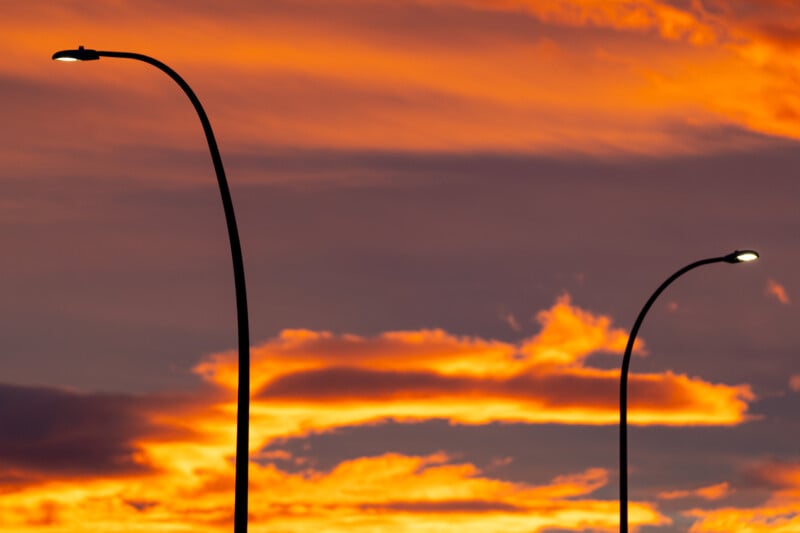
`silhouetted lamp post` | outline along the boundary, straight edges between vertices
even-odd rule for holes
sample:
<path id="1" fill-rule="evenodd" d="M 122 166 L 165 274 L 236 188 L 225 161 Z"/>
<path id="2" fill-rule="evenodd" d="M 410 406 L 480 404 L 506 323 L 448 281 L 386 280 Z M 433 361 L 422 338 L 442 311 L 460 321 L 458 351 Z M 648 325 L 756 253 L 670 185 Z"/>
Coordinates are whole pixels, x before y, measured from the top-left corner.
<path id="1" fill-rule="evenodd" d="M 199 117 L 207 140 L 219 187 L 227 226 L 234 272 L 238 331 L 238 382 L 235 481 L 234 533 L 243 533 L 247 532 L 248 504 L 248 457 L 250 384 L 249 371 L 250 361 L 248 315 L 243 260 L 239 236 L 231 197 L 218 147 L 208 118 L 198 98 L 188 84 L 173 70 L 162 62 L 148 56 L 136 53 L 92 50 L 82 46 L 75 50 L 67 50 L 56 52 L 51 58 L 55 60 L 69 62 L 95 60 L 104 57 L 131 59 L 145 62 L 163 71 L 181 87 L 193 105 Z"/>
<path id="2" fill-rule="evenodd" d="M 621 371 L 620 394 L 620 533 L 628 533 L 628 483 L 627 460 L 627 385 L 629 365 L 633 346 L 639 329 L 646 314 L 660 294 L 674 281 L 687 272 L 701 266 L 714 263 L 723 262 L 734 264 L 756 260 L 760 256 L 757 252 L 750 250 L 736 251 L 724 256 L 706 259 L 694 262 L 680 269 L 664 281 L 650 297 L 640 312 L 631 330 L 625 350 Z"/>

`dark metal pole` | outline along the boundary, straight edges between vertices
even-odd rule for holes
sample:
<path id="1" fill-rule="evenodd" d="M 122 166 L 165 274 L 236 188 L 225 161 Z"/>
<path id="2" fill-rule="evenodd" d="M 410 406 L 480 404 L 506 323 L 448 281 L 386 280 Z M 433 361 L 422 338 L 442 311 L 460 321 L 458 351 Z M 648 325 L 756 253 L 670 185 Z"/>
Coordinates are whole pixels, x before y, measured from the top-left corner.
<path id="1" fill-rule="evenodd" d="M 639 329 L 647 313 L 660 294 L 674 281 L 687 272 L 703 265 L 720 262 L 736 263 L 751 260 L 741 258 L 747 253 L 755 254 L 753 258 L 757 258 L 759 254 L 749 251 L 736 251 L 725 256 L 700 260 L 683 267 L 664 281 L 650 297 L 640 312 L 631 330 L 625 350 L 621 371 L 620 388 L 620 446 L 619 450 L 620 456 L 620 481 L 620 533 L 628 533 L 628 481 L 627 458 L 627 390 L 628 374 L 632 349 Z"/>
<path id="2" fill-rule="evenodd" d="M 154 66 L 168 75 L 181 87 L 192 103 L 199 117 L 207 140 L 219 187 L 227 226 L 234 272 L 238 333 L 238 380 L 235 478 L 234 533 L 246 533 L 248 524 L 248 463 L 250 380 L 250 348 L 247 301 L 242 251 L 231 197 L 221 157 L 210 122 L 199 100 L 187 82 L 172 69 L 163 63 L 153 58 L 142 54 L 125 52 L 84 50 L 82 47 L 70 55 L 82 60 L 97 59 L 101 57 L 121 58 L 139 60 Z M 56 53 L 52 58 L 57 59 L 63 53 Z"/>

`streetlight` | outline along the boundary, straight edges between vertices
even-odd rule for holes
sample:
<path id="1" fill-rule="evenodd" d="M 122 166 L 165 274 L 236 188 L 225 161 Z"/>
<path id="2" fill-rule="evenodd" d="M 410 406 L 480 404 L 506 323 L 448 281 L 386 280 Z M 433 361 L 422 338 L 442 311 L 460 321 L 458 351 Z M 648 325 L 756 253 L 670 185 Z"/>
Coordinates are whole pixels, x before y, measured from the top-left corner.
<path id="1" fill-rule="evenodd" d="M 248 314 L 243 259 L 233 205 L 220 154 L 210 122 L 198 98 L 188 84 L 173 70 L 162 62 L 143 54 L 124 52 L 91 50 L 81 46 L 76 50 L 65 50 L 54 53 L 51 59 L 67 62 L 97 60 L 101 57 L 109 57 L 139 60 L 154 66 L 164 72 L 181 87 L 193 105 L 200 119 L 208 144 L 218 183 L 226 221 L 233 265 L 236 299 L 238 334 L 238 380 L 235 476 L 234 533 L 246 533 L 248 513 L 248 442 L 249 438 L 250 358 Z"/>
<path id="2" fill-rule="evenodd" d="M 634 324 L 629 336 L 624 355 L 621 372 L 620 391 L 620 533 L 628 533 L 628 483 L 627 460 L 627 387 L 628 373 L 632 349 L 639 329 L 646 314 L 657 298 L 672 282 L 687 272 L 703 265 L 720 262 L 725 262 L 733 264 L 753 261 L 759 258 L 759 254 L 751 250 L 738 250 L 724 256 L 700 260 L 685 266 L 666 279 L 650 297 L 640 312 Z"/>

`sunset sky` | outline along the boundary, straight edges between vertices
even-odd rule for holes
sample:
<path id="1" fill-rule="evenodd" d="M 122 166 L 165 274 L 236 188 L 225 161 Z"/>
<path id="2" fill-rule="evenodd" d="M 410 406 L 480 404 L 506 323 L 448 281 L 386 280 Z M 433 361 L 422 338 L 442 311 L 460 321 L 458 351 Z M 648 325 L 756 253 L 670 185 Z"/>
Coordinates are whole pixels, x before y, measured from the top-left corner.
<path id="1" fill-rule="evenodd" d="M 101 0 L 1 1 L 0 237 L 5 253 L 0 265 L 0 533 L 157 532 L 232 532 L 236 369 L 236 329 L 232 270 L 221 203 L 202 129 L 186 97 L 166 75 L 143 63 L 118 58 L 67 65 L 51 61 L 53 51 L 78 47 L 145 53 L 166 62 L 191 84 L 210 116 L 227 170 L 244 248 L 252 337 L 250 531 L 292 533 L 527 533 L 612 532 L 618 529 L 618 372 L 629 329 L 646 299 L 667 276 L 690 262 L 748 247 L 760 251 L 761 260 L 745 265 L 713 264 L 688 273 L 662 294 L 641 329 L 630 371 L 630 522 L 638 533 L 800 532 L 800 181 L 800 3 L 788 0 Z"/>

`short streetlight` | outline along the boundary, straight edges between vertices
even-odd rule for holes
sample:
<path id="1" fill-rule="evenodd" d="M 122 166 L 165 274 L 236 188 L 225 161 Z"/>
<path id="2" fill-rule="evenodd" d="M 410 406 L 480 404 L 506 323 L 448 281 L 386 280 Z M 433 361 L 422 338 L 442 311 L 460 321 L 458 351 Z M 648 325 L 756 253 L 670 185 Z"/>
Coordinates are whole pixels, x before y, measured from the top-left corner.
<path id="1" fill-rule="evenodd" d="M 238 374 L 237 423 L 235 476 L 234 533 L 246 533 L 248 513 L 248 442 L 249 438 L 250 358 L 248 315 L 243 259 L 233 205 L 220 154 L 210 122 L 198 98 L 188 84 L 173 70 L 162 62 L 143 54 L 124 52 L 90 50 L 81 46 L 76 50 L 63 50 L 53 54 L 52 59 L 65 62 L 97 60 L 101 57 L 132 59 L 145 62 L 163 71 L 181 87 L 193 105 L 200 119 L 207 141 L 217 178 L 226 221 L 233 265 L 236 300 L 238 332 Z"/>
<path id="2" fill-rule="evenodd" d="M 701 266 L 714 263 L 725 262 L 734 264 L 754 261 L 760 256 L 757 252 L 750 250 L 736 251 L 724 256 L 700 260 L 683 267 L 664 281 L 650 297 L 640 312 L 634 324 L 629 336 L 624 355 L 621 372 L 620 391 L 620 533 L 628 533 L 628 482 L 627 459 L 627 385 L 630 360 L 633 346 L 639 329 L 645 316 L 659 295 L 674 281 L 687 272 Z"/>

